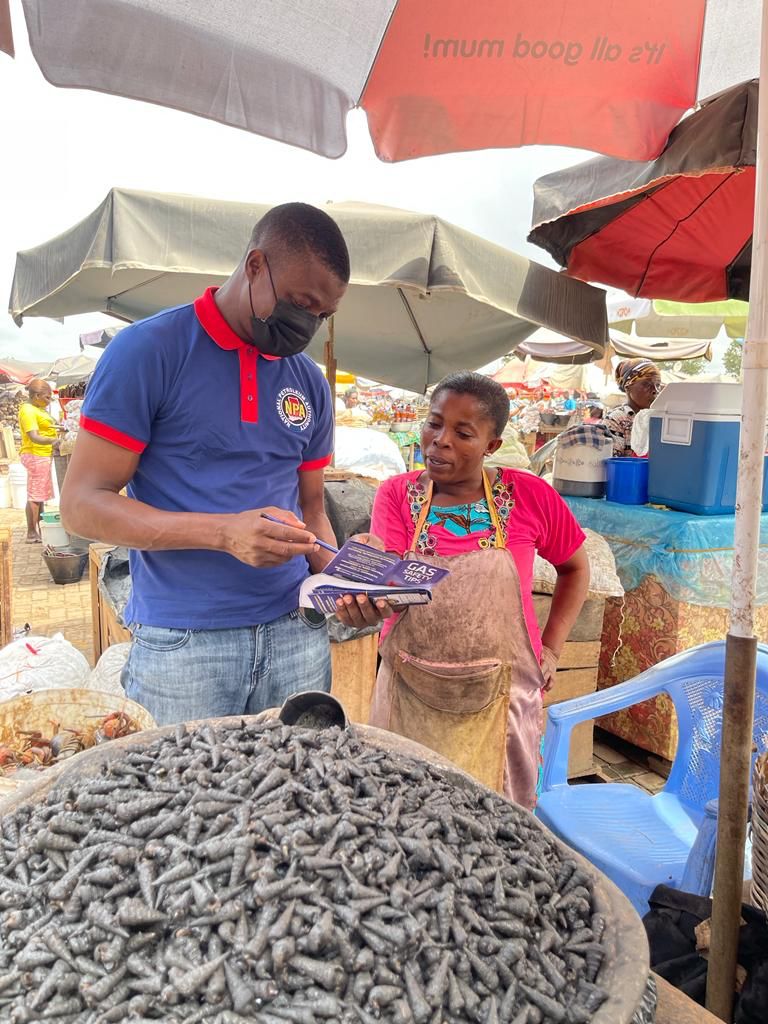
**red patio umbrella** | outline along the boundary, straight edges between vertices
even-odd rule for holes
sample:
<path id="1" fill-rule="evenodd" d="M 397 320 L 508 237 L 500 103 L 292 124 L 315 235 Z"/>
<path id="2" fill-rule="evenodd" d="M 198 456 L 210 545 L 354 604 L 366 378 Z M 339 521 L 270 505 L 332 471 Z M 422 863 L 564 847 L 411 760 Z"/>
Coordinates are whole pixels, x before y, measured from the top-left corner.
<path id="1" fill-rule="evenodd" d="M 699 302 L 749 298 L 755 195 L 755 171 L 757 136 L 758 82 L 752 81 L 729 89 L 706 103 L 674 129 L 662 154 L 654 162 L 642 164 L 600 157 L 538 179 L 534 186 L 533 228 L 528 239 L 546 250 L 574 277 L 619 287 L 637 297 Z"/>
<path id="2" fill-rule="evenodd" d="M 170 0 L 23 0 L 32 51 L 46 78 L 55 85 L 90 88 L 181 109 L 334 158 L 346 150 L 346 116 L 355 106 L 365 109 L 376 152 L 382 160 L 396 161 L 433 154 L 544 143 L 577 147 L 631 159 L 648 159 L 658 154 L 672 128 L 697 99 L 758 72 L 759 6 L 745 0 L 623 0 L 609 4 L 601 0 L 382 0 L 353 3 L 348 0 L 224 0 L 209 4 Z"/>

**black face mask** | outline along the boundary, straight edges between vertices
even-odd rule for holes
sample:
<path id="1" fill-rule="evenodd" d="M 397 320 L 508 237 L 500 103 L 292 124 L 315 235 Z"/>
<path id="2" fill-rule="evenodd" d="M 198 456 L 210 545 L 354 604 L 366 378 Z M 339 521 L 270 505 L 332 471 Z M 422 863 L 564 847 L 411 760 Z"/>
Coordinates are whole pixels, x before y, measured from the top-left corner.
<path id="1" fill-rule="evenodd" d="M 282 358 L 294 356 L 307 348 L 320 325 L 322 319 L 284 299 L 278 299 L 274 286 L 270 268 L 265 256 L 266 264 L 275 300 L 275 305 L 271 314 L 265 319 L 257 317 L 254 312 L 250 283 L 249 291 L 252 313 L 251 322 L 253 341 L 261 353 Z"/>

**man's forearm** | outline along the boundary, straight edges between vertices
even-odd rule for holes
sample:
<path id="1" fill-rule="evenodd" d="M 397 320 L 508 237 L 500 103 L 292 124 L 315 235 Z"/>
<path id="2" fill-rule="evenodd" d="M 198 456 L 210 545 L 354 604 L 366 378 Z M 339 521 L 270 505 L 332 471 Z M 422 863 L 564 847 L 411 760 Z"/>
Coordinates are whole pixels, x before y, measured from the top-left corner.
<path id="1" fill-rule="evenodd" d="M 224 550 L 224 524 L 229 517 L 220 514 L 182 513 L 164 511 L 114 492 L 100 491 L 86 498 L 67 493 L 66 486 L 62 498 L 62 523 L 68 531 L 84 538 L 140 550 L 178 550 L 183 549 Z"/>

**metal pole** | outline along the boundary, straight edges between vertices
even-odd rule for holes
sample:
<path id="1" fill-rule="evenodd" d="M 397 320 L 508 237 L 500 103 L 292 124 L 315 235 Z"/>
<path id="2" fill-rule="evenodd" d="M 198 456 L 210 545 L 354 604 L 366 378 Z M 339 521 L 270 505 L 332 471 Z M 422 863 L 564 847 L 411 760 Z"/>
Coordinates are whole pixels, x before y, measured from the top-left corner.
<path id="1" fill-rule="evenodd" d="M 754 714 L 757 641 L 754 634 L 754 611 L 762 503 L 762 492 L 768 405 L 768 300 L 766 246 L 768 242 L 768 197 L 762 178 L 768 165 L 768 87 L 759 105 L 755 210 L 748 326 L 743 359 L 743 400 L 735 527 L 731 617 L 726 652 L 717 847 L 713 901 L 711 954 L 709 959 L 706 1008 L 726 1022 L 732 1019 L 742 895 Z M 768 0 L 762 0 L 761 83 L 768 83 Z"/>

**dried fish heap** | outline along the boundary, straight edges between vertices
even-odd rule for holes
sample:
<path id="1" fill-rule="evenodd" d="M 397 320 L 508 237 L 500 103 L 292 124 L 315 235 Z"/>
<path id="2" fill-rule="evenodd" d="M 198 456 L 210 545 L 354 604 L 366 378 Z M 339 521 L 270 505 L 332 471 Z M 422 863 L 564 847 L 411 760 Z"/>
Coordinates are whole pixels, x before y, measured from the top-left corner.
<path id="1" fill-rule="evenodd" d="M 595 910 L 591 876 L 561 851 L 528 815 L 486 791 L 456 788 L 429 764 L 382 750 L 349 732 L 241 722 L 216 730 L 208 724 L 190 733 L 183 727 L 143 747 L 133 743 L 107 759 L 97 774 L 81 778 L 70 769 L 40 803 L 21 803 L 0 821 L 0 1019 L 16 1024 L 48 1020 L 89 1024 L 148 1020 L 268 1024 L 334 1022 L 587 1024 L 608 996 L 600 987 L 605 921 Z"/>

